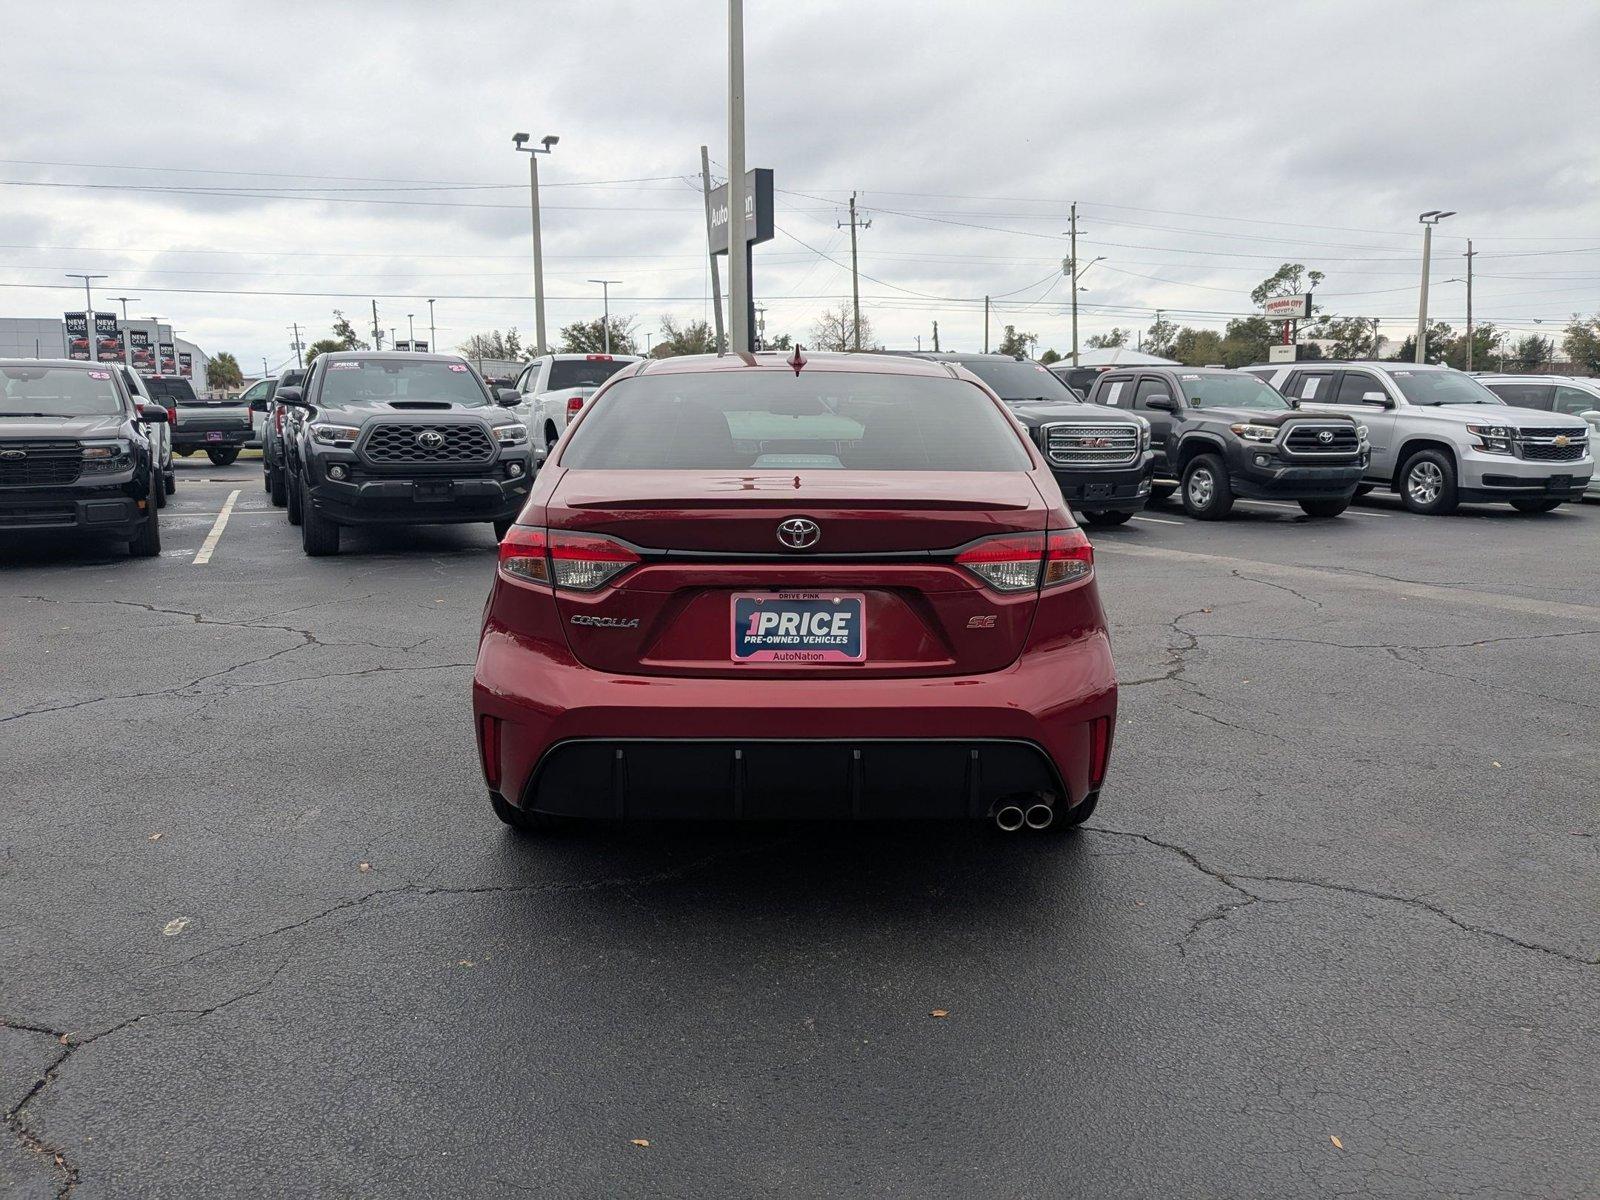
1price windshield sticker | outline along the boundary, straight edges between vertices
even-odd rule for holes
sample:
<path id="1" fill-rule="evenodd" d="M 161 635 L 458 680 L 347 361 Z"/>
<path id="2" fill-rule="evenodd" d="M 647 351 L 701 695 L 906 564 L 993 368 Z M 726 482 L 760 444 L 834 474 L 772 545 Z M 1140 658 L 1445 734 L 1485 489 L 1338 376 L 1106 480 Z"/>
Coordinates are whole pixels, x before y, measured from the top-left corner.
<path id="1" fill-rule="evenodd" d="M 457 373 L 466 373 L 469 369 L 466 365 L 462 364 L 453 363 L 449 365 L 449 371 Z"/>
<path id="2" fill-rule="evenodd" d="M 108 380 L 112 377 L 109 372 L 101 371 L 92 371 L 88 373 L 90 378 L 96 380 Z"/>
<path id="3" fill-rule="evenodd" d="M 337 362 L 330 364 L 329 370 L 360 370 L 361 364 L 356 362 Z"/>

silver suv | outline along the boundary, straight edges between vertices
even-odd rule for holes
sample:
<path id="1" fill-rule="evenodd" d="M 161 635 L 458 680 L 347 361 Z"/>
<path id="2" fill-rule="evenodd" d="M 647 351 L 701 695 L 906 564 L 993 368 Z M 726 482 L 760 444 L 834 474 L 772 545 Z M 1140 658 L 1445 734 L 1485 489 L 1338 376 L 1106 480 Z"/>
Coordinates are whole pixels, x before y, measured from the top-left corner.
<path id="1" fill-rule="evenodd" d="M 1594 474 L 1589 425 L 1581 418 L 1508 406 L 1475 378 L 1446 367 L 1400 363 L 1310 361 L 1246 368 L 1298 404 L 1352 415 L 1369 429 L 1370 459 L 1359 495 L 1383 487 L 1397 492 L 1408 511 L 1425 514 L 1449 513 L 1461 502 L 1508 502 L 1523 512 L 1548 512 L 1565 501 L 1581 499 Z"/>

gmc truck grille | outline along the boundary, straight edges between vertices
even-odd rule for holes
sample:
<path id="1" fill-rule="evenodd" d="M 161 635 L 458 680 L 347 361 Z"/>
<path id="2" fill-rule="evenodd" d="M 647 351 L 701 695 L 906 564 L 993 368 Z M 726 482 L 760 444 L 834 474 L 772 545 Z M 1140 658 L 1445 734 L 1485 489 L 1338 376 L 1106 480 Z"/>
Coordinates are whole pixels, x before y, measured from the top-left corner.
<path id="1" fill-rule="evenodd" d="M 437 424 L 383 423 L 375 426 L 366 436 L 362 451 L 367 459 L 376 464 L 394 465 L 411 464 L 483 464 L 492 457 L 493 448 L 483 427 L 476 424 Z"/>
<path id="2" fill-rule="evenodd" d="M 1324 457 L 1354 457 L 1359 451 L 1359 437 L 1354 426 L 1347 423 L 1327 423 L 1293 422 L 1289 426 L 1283 442 L 1284 448 L 1290 455 Z"/>
<path id="3" fill-rule="evenodd" d="M 1588 449 L 1588 439 L 1585 430 L 1577 428 L 1568 429 L 1542 428 L 1521 431 L 1514 444 L 1520 457 L 1530 461 L 1564 462 L 1577 460 L 1585 456 Z"/>
<path id="4" fill-rule="evenodd" d="M 81 450 L 77 442 L 68 440 L 44 441 L 20 441 L 0 441 L 0 487 L 38 487 L 71 484 L 78 479 L 81 467 Z"/>
<path id="5" fill-rule="evenodd" d="M 1056 424 L 1043 427 L 1043 439 L 1046 455 L 1052 464 L 1060 466 L 1117 466 L 1131 464 L 1139 455 L 1140 431 L 1136 424 L 1091 425 L 1087 424 Z"/>

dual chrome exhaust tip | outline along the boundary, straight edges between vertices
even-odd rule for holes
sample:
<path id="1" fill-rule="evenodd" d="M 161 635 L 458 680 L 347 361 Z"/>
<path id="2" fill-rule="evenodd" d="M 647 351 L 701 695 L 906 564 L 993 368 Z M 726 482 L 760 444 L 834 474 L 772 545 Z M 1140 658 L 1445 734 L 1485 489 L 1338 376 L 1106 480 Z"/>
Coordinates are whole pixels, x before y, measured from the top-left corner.
<path id="1" fill-rule="evenodd" d="M 1013 833 L 1025 828 L 1037 831 L 1047 830 L 1054 821 L 1054 807 L 1040 801 L 1025 807 L 1015 804 L 1006 804 L 997 808 L 993 815 L 994 825 L 1002 832 Z"/>

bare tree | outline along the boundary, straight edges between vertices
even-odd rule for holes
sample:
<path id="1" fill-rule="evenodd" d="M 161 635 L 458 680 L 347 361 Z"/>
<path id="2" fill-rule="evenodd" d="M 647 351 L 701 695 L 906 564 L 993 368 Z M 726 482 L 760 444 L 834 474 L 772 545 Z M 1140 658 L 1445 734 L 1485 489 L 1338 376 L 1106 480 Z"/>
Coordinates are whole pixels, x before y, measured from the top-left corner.
<path id="1" fill-rule="evenodd" d="M 854 316 L 851 304 L 843 300 L 836 308 L 825 310 L 811 328 L 811 344 L 814 349 L 829 351 L 845 351 L 853 349 L 856 341 Z M 860 344 L 863 349 L 878 349 L 882 348 L 875 339 L 869 318 L 864 314 L 860 321 Z"/>

